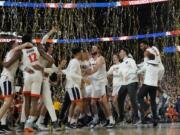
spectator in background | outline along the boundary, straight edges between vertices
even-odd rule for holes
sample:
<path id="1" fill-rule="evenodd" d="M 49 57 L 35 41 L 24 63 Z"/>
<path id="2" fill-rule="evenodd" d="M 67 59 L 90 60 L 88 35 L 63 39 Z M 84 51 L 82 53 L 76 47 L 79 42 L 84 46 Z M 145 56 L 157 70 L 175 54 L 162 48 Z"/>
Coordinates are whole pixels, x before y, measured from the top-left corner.
<path id="1" fill-rule="evenodd" d="M 59 116 L 59 111 L 61 108 L 61 104 L 57 97 L 54 98 L 54 103 L 53 103 L 55 111 L 56 111 L 56 115 Z"/>
<path id="2" fill-rule="evenodd" d="M 178 113 L 178 121 L 180 121 L 180 95 L 177 96 L 176 109 Z"/>
<path id="3" fill-rule="evenodd" d="M 178 112 L 177 114 L 176 110 L 172 104 L 169 104 L 169 107 L 167 108 L 166 117 L 167 115 L 167 120 L 171 122 L 177 122 L 178 118 Z"/>

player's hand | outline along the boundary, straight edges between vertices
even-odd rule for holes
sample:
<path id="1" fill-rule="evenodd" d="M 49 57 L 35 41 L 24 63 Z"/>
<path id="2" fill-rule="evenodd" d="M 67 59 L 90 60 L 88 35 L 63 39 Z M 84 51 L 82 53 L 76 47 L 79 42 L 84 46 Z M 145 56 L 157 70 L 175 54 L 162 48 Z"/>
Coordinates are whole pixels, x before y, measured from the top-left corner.
<path id="1" fill-rule="evenodd" d="M 90 69 L 86 69 L 85 72 L 86 75 L 90 75 L 92 70 L 89 68 Z"/>
<path id="2" fill-rule="evenodd" d="M 58 70 L 57 74 L 59 75 L 63 75 L 63 74 L 62 70 Z"/>
<path id="3" fill-rule="evenodd" d="M 87 84 L 88 85 L 92 84 L 91 83 L 91 80 L 87 79 L 83 79 L 83 82 Z"/>
<path id="4" fill-rule="evenodd" d="M 58 66 L 59 69 L 61 69 L 66 66 L 67 62 L 67 60 L 62 60 Z"/>
<path id="5" fill-rule="evenodd" d="M 33 74 L 35 72 L 33 70 L 29 68 L 25 68 L 25 71 L 30 74 Z"/>
<path id="6" fill-rule="evenodd" d="M 35 70 L 43 71 L 44 68 L 38 64 L 36 64 L 32 66 Z"/>

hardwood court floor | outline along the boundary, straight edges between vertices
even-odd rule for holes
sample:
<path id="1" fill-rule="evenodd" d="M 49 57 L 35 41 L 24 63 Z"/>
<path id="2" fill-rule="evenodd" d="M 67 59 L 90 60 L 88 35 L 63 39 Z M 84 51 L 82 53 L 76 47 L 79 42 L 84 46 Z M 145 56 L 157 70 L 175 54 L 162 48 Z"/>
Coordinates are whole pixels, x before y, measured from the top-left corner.
<path id="1" fill-rule="evenodd" d="M 180 123 L 173 123 L 171 124 L 159 124 L 158 127 L 155 128 L 151 127 L 136 127 L 128 126 L 118 127 L 111 129 L 100 128 L 92 129 L 86 128 L 80 129 L 76 129 L 64 130 L 56 132 L 51 133 L 49 132 L 45 132 L 27 133 L 19 133 L 13 132 L 6 135 L 180 135 Z"/>

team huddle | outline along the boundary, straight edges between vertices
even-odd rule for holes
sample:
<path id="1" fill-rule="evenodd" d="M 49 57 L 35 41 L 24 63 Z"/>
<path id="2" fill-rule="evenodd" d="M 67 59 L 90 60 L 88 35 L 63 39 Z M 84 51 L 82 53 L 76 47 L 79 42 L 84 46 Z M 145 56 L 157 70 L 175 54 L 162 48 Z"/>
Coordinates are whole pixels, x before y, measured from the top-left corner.
<path id="1" fill-rule="evenodd" d="M 37 45 L 32 44 L 32 37 L 28 34 L 22 37 L 22 44 L 20 45 L 15 41 L 10 41 L 11 49 L 7 53 L 3 63 L 3 70 L 1 74 L 0 84 L 3 98 L 4 96 L 4 104 L 0 107 L 1 133 L 9 129 L 6 123 L 7 113 L 10 106 L 13 100 L 15 92 L 14 79 L 18 68 L 22 70 L 24 79 L 23 96 L 24 96 L 20 122 L 23 130 L 27 132 L 33 132 L 36 128 L 40 131 L 47 130 L 49 129 L 43 124 L 47 112 L 48 112 L 52 122 L 53 130 L 61 130 L 61 123 L 65 123 L 66 128 L 79 128 L 85 126 L 92 128 L 94 128 L 99 125 L 108 128 L 113 128 L 115 125 L 123 122 L 125 116 L 124 109 L 126 97 L 128 96 L 132 106 L 132 124 L 146 124 L 147 122 L 145 118 L 145 101 L 144 99 L 149 97 L 151 102 L 152 118 L 152 124 L 157 127 L 158 121 L 156 102 L 156 92 L 158 89 L 159 82 L 162 80 L 164 72 L 164 67 L 162 63 L 159 50 L 154 46 L 149 46 L 145 43 L 141 43 L 140 47 L 144 52 L 144 61 L 138 65 L 126 48 L 121 48 L 118 53 L 113 55 L 113 64 L 107 72 L 106 66 L 106 58 L 101 55 L 101 49 L 97 46 L 92 46 L 91 50 L 83 49 L 79 47 L 72 48 L 72 53 L 73 57 L 69 62 L 67 68 L 58 68 L 55 66 L 55 62 L 52 56 L 54 46 L 46 44 L 48 37 L 57 31 L 54 27 L 50 32 L 43 37 L 41 44 Z M 66 79 L 64 102 L 59 116 L 57 116 L 53 105 L 49 80 L 49 76 L 53 73 L 59 73 L 57 74 L 65 75 Z M 108 95 L 109 88 L 107 87 L 112 80 L 112 89 L 111 96 Z M 112 106 L 108 103 L 111 97 L 113 103 Z M 113 112 L 117 113 L 115 118 Z M 67 117 L 66 123 L 65 121 L 65 117 Z"/>

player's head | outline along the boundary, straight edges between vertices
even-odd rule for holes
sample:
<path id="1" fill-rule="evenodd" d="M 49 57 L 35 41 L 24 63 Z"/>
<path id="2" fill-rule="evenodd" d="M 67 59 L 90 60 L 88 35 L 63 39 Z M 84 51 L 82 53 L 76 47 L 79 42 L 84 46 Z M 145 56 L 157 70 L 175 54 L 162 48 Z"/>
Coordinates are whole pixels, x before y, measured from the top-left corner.
<path id="1" fill-rule="evenodd" d="M 78 58 L 76 59 L 80 60 L 82 59 L 82 49 L 80 47 L 76 47 L 72 49 L 72 53 L 74 58 Z"/>
<path id="2" fill-rule="evenodd" d="M 19 45 L 17 41 L 15 40 L 13 40 L 9 42 L 7 46 L 8 46 L 8 51 L 13 48 L 17 47 Z"/>
<path id="3" fill-rule="evenodd" d="M 92 46 L 91 54 L 94 55 L 100 54 L 100 50 L 99 46 Z"/>
<path id="4" fill-rule="evenodd" d="M 32 35 L 31 34 L 27 34 L 23 36 L 22 39 L 22 43 L 31 42 L 32 42 Z"/>
<path id="5" fill-rule="evenodd" d="M 47 53 L 51 55 L 52 54 L 54 49 L 52 44 L 46 44 L 45 46 L 45 50 Z"/>
<path id="6" fill-rule="evenodd" d="M 117 54 L 114 54 L 113 57 L 113 63 L 115 64 L 119 63 L 119 58 Z"/>
<path id="7" fill-rule="evenodd" d="M 149 60 L 155 60 L 155 55 L 153 53 L 147 52 L 147 56 Z"/>
<path id="8" fill-rule="evenodd" d="M 129 51 L 127 49 L 123 48 L 121 49 L 120 50 L 119 55 L 121 59 L 125 59 L 123 58 L 128 57 Z"/>
<path id="9" fill-rule="evenodd" d="M 156 53 L 153 48 L 150 48 L 146 49 L 148 59 L 150 60 L 154 60 L 156 56 Z"/>
<path id="10" fill-rule="evenodd" d="M 83 49 L 82 52 L 82 60 L 88 60 L 89 58 L 89 53 L 87 49 Z"/>
<path id="11" fill-rule="evenodd" d="M 143 52 L 144 51 L 149 47 L 148 42 L 144 40 L 145 41 L 141 41 L 140 44 L 140 48 Z"/>

